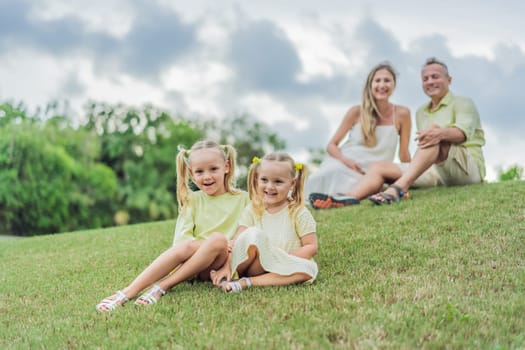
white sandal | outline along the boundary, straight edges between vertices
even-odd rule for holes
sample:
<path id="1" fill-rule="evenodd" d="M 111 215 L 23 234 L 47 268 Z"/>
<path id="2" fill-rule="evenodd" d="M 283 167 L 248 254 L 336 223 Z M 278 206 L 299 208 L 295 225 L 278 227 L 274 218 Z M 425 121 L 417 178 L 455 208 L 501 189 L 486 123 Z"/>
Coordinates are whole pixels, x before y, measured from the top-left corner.
<path id="1" fill-rule="evenodd" d="M 150 290 L 141 296 L 136 300 L 134 304 L 139 305 L 148 305 L 155 304 L 160 298 L 161 297 L 168 293 L 157 284 L 154 284 Z M 160 293 L 160 296 L 158 296 L 158 293 Z"/>
<path id="2" fill-rule="evenodd" d="M 250 278 L 244 277 L 234 281 L 224 282 L 221 283 L 223 290 L 229 293 L 231 292 L 236 293 L 240 292 L 244 289 L 246 289 L 252 286 L 252 284 Z M 242 287 L 241 281 L 245 281 L 245 288 Z M 231 287 L 229 288 L 231 289 L 226 289 L 227 286 Z"/>
<path id="3" fill-rule="evenodd" d="M 130 299 L 120 290 L 113 295 L 104 299 L 98 304 L 96 305 L 96 309 L 101 312 L 105 312 L 114 310 L 117 307 L 122 307 Z"/>

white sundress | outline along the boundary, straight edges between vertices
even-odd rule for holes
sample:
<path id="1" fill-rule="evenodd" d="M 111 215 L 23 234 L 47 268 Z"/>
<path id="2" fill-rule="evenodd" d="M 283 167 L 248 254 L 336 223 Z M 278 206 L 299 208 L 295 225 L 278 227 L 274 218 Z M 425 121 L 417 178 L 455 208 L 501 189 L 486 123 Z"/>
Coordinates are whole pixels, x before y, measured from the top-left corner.
<path id="1" fill-rule="evenodd" d="M 257 247 L 261 265 L 265 271 L 287 276 L 296 273 L 304 273 L 311 276 L 310 283 L 314 281 L 318 273 L 318 267 L 314 259 L 306 259 L 291 255 L 287 252 L 301 247 L 300 237 L 316 231 L 316 223 L 308 209 L 303 208 L 298 212 L 295 224 L 291 221 L 288 206 L 276 213 L 265 212 L 260 220 L 253 211 L 253 207 L 249 205 L 242 214 L 239 225 L 249 227 L 237 237 L 233 248 L 231 266 L 234 273 L 238 266 L 248 258 L 248 248 L 253 245 Z"/>
<path id="2" fill-rule="evenodd" d="M 340 148 L 343 155 L 348 158 L 353 160 L 366 172 L 371 163 L 382 161 L 393 161 L 394 159 L 398 141 L 398 131 L 395 126 L 395 120 L 396 114 L 394 108 L 393 125 L 381 125 L 376 127 L 376 132 L 377 144 L 373 147 L 368 147 L 364 143 L 360 124 L 357 124 L 349 131 L 347 139 Z M 327 155 L 320 165 L 318 169 L 309 176 L 305 185 L 305 190 L 306 198 L 313 192 L 329 194 L 350 192 L 363 175 L 354 170 L 349 168 L 339 160 Z"/>

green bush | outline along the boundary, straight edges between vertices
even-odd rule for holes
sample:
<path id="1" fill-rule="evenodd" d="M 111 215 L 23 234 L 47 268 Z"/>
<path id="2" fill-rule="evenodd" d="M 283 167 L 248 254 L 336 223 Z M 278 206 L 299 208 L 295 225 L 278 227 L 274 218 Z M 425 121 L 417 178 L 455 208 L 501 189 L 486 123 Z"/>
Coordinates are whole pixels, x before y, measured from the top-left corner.
<path id="1" fill-rule="evenodd" d="M 54 133 L 38 124 L 25 121 L 4 125 L 0 130 L 0 219 L 2 232 L 23 236 L 76 230 L 84 228 L 110 226 L 113 222 L 111 204 L 114 200 L 116 192 L 116 180 L 112 170 L 103 164 L 98 164 L 81 157 L 77 158 L 67 152 L 65 146 L 49 141 L 56 138 Z"/>
<path id="2" fill-rule="evenodd" d="M 524 172 L 522 167 L 518 165 L 514 165 L 505 170 L 502 169 L 499 173 L 498 176 L 499 181 L 504 181 L 521 180 Z"/>

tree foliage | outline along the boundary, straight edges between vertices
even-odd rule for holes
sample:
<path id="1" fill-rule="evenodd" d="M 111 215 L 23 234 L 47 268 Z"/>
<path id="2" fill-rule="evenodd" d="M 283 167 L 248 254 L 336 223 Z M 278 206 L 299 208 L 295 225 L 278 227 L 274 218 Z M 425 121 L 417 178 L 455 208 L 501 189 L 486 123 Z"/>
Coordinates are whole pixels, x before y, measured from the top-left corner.
<path id="1" fill-rule="evenodd" d="M 73 130 L 68 126 L 58 129 L 52 124 L 57 120 L 52 120 L 48 123 L 39 123 L 26 115 L 24 111 L 8 106 L 2 106 L 3 115 L 0 133 L 0 231 L 18 235 L 29 235 L 74 230 L 84 228 L 108 226 L 112 223 L 111 212 L 116 189 L 116 179 L 111 169 L 103 164 L 95 162 L 97 140 L 91 137 L 81 130 Z"/>
<path id="2" fill-rule="evenodd" d="M 514 165 L 505 170 L 500 170 L 498 177 L 499 181 L 521 180 L 523 177 L 524 172 L 522 167 L 518 165 Z"/>
<path id="3" fill-rule="evenodd" d="M 263 124 L 255 121 L 245 115 L 219 120 L 189 120 L 179 116 L 174 117 L 163 111 L 150 105 L 137 108 L 123 105 L 89 102 L 85 108 L 85 114 L 80 120 L 73 120 L 67 113 L 67 109 L 54 102 L 30 117 L 25 111 L 23 104 L 15 105 L 7 103 L 0 106 L 0 233 L 27 235 L 68 231 L 175 218 L 177 214 L 176 199 L 176 171 L 175 158 L 178 146 L 189 148 L 198 140 L 208 138 L 233 145 L 238 151 L 239 178 L 238 182 L 241 188 L 246 188 L 246 171 L 254 155 L 260 156 L 271 150 L 284 148 L 285 143 Z"/>
<path id="4" fill-rule="evenodd" d="M 87 130 L 95 133 L 101 141 L 101 161 L 113 169 L 118 179 L 118 196 L 117 203 L 118 209 L 127 219 L 124 223 L 133 223 L 172 218 L 176 216 L 176 178 L 175 157 L 178 144 L 188 148 L 199 139 L 203 137 L 203 132 L 199 130 L 191 123 L 181 118 L 174 119 L 166 113 L 152 106 L 148 105 L 141 109 L 134 108 L 122 105 L 113 105 L 92 102 L 87 107 L 87 116 L 83 127 Z"/>

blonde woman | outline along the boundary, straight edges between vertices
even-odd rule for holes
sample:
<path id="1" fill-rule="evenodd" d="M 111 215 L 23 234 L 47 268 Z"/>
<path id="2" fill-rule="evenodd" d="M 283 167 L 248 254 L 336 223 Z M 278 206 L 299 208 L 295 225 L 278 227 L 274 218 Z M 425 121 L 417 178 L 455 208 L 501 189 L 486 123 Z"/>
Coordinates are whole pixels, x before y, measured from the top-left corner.
<path id="1" fill-rule="evenodd" d="M 411 159 L 408 148 L 411 129 L 411 119 L 410 110 L 406 107 L 390 103 L 390 98 L 396 87 L 396 72 L 390 63 L 381 63 L 374 67 L 368 75 L 363 92 L 361 105 L 355 105 L 349 109 L 327 146 L 328 155 L 321 164 L 318 170 L 309 177 L 306 184 L 306 194 L 315 209 L 340 206 L 359 203 L 359 201 L 344 195 L 338 201 L 338 194 L 350 192 L 355 185 L 366 172 L 370 164 L 381 161 L 393 161 L 398 143 L 399 143 L 399 160 L 403 163 L 408 163 Z M 318 199 L 322 201 L 329 197 L 332 199 L 329 206 L 316 206 Z M 340 144 L 346 136 L 345 142 Z"/>

